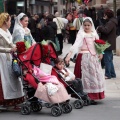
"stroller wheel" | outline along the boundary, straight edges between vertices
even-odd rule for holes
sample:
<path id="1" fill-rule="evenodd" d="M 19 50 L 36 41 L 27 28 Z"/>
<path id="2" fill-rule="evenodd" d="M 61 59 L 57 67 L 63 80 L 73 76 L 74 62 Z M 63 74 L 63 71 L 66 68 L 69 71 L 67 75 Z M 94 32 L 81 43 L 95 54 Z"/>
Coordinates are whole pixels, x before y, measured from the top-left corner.
<path id="1" fill-rule="evenodd" d="M 68 103 L 64 104 L 62 104 L 62 107 L 61 105 L 63 112 L 64 113 L 70 113 L 72 110 L 72 106 Z"/>
<path id="2" fill-rule="evenodd" d="M 91 104 L 91 101 L 88 96 L 84 101 L 84 106 L 87 106 Z"/>
<path id="3" fill-rule="evenodd" d="M 83 100 L 76 100 L 74 103 L 74 107 L 77 109 L 81 109 L 82 108 L 84 104 Z"/>
<path id="4" fill-rule="evenodd" d="M 58 106 L 53 106 L 51 109 L 51 114 L 56 117 L 60 116 L 62 113 L 62 111 L 60 107 Z"/>
<path id="5" fill-rule="evenodd" d="M 21 114 L 24 115 L 29 115 L 31 113 L 31 109 L 29 105 L 25 104 L 21 107 Z"/>
<path id="6" fill-rule="evenodd" d="M 44 103 L 45 107 L 50 108 L 53 106 L 49 103 L 45 103 L 45 105 Z"/>
<path id="7" fill-rule="evenodd" d="M 34 112 L 38 112 L 42 109 L 42 105 L 38 102 L 32 102 L 31 105 L 31 110 Z"/>

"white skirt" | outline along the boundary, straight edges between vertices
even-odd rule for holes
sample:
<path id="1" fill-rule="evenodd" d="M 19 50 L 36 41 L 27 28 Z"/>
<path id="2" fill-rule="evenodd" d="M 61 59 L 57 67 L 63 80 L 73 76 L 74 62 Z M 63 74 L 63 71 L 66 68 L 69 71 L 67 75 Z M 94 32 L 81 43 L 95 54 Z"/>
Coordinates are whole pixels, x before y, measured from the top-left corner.
<path id="1" fill-rule="evenodd" d="M 89 53 L 86 53 L 82 55 L 81 67 L 82 73 L 82 81 L 84 89 L 85 92 L 90 93 L 94 93 L 103 92 L 105 89 L 105 79 L 101 65 L 101 63 L 99 59 L 98 60 L 98 55 L 96 55 L 94 56 Z"/>

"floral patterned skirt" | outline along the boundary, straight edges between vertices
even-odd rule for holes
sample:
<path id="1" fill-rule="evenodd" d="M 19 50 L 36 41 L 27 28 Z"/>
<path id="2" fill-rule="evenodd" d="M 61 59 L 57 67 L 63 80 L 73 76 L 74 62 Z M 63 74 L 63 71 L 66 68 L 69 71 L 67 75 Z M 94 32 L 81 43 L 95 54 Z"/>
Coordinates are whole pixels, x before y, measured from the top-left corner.
<path id="1" fill-rule="evenodd" d="M 74 75 L 75 73 L 76 78 L 81 78 L 83 85 L 84 92 L 87 92 L 89 97 L 90 97 L 91 100 L 95 100 L 102 99 L 106 96 L 104 96 L 104 91 L 105 83 L 104 85 L 105 80 L 104 75 L 102 70 L 100 61 L 99 60 L 97 55 L 94 56 L 89 53 L 85 53 L 83 54 L 78 54 L 75 67 L 74 71 Z"/>

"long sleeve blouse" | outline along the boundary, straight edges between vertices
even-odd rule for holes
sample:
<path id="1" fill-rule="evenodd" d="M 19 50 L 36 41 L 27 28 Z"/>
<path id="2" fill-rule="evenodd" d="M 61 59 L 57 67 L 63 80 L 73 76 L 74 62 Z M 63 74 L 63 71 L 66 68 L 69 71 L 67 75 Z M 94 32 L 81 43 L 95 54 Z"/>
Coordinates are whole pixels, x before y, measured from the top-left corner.
<path id="1" fill-rule="evenodd" d="M 70 49 L 71 52 L 73 53 L 73 52 L 77 53 L 81 53 L 82 51 L 80 50 L 84 49 L 87 50 L 88 54 L 89 52 L 94 55 L 95 53 L 96 55 L 96 52 L 94 44 L 95 39 L 98 39 L 98 35 L 94 35 L 93 33 L 87 34 L 89 33 L 81 32 L 79 31 L 76 38 L 75 42 L 71 48 Z"/>

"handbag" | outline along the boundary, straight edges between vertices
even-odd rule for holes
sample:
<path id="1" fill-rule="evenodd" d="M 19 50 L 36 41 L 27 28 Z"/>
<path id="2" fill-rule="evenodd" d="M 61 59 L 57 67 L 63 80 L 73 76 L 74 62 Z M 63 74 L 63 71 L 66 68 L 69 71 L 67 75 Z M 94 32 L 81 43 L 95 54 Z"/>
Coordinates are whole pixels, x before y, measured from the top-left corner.
<path id="1" fill-rule="evenodd" d="M 17 60 L 16 59 L 12 59 L 12 69 L 14 73 L 17 77 L 21 76 L 21 70 L 19 65 L 18 64 Z"/>
<path id="2" fill-rule="evenodd" d="M 65 29 L 64 25 L 63 27 L 62 25 L 58 19 L 56 18 L 58 22 L 59 26 L 61 30 L 62 35 L 64 35 L 66 30 Z"/>

